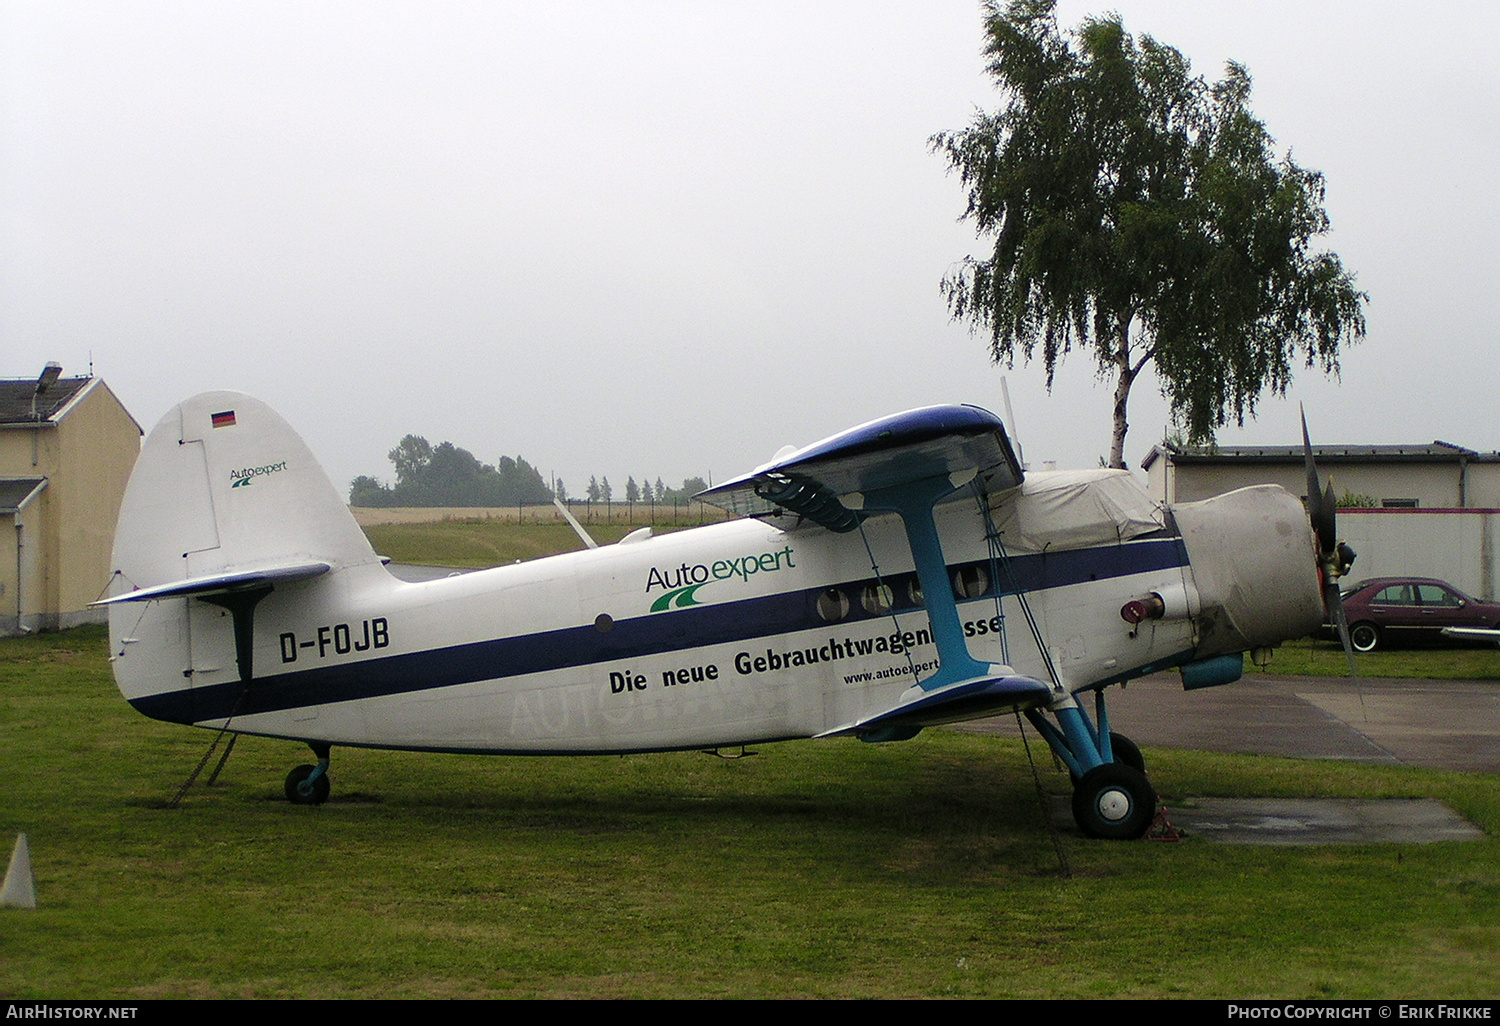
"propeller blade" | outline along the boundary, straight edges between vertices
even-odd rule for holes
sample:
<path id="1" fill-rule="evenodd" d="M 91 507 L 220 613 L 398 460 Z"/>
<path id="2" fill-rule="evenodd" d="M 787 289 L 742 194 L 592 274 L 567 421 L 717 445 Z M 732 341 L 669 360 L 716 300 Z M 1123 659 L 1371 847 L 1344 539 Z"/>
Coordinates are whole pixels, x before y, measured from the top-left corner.
<path id="1" fill-rule="evenodd" d="M 1342 596 L 1336 579 L 1325 579 L 1324 592 L 1323 596 L 1326 608 L 1335 626 L 1349 663 L 1351 677 L 1359 677 L 1347 619 L 1342 603 Z"/>
<path id="2" fill-rule="evenodd" d="M 1310 519 L 1318 541 L 1320 561 L 1325 560 L 1337 545 L 1336 524 L 1336 499 L 1330 481 L 1326 488 L 1322 487 L 1314 460 L 1305 414 L 1305 410 L 1301 410 L 1301 423 L 1303 435 L 1307 493 L 1307 505 Z"/>
<path id="3" fill-rule="evenodd" d="M 1314 505 L 1320 501 L 1321 491 L 1318 475 L 1313 456 L 1304 408 L 1299 403 L 1299 408 L 1304 444 L 1304 456 L 1307 488 L 1306 492 L 1310 512 L 1313 512 Z"/>
<path id="4" fill-rule="evenodd" d="M 1331 479 L 1326 487 L 1317 516 L 1314 521 L 1314 528 L 1318 537 L 1320 553 L 1328 556 L 1336 552 L 1337 541 L 1336 517 L 1337 501 Z"/>
<path id="5" fill-rule="evenodd" d="M 1321 488 L 1312 448 L 1304 409 L 1299 404 L 1304 445 L 1304 457 L 1307 485 L 1307 503 L 1310 522 L 1316 538 L 1318 563 L 1321 573 L 1325 610 L 1336 629 L 1349 662 L 1351 676 L 1358 676 L 1346 614 L 1343 609 L 1339 580 L 1348 570 L 1355 557 L 1353 550 L 1337 539 L 1336 517 L 1337 499 L 1331 481 Z"/>

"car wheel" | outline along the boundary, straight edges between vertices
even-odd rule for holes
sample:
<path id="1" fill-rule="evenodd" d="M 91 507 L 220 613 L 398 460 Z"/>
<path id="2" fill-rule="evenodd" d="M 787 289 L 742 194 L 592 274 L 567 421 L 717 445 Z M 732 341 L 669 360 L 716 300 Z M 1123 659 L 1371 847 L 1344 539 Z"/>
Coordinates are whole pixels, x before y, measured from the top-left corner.
<path id="1" fill-rule="evenodd" d="M 1372 623 L 1359 623 L 1350 628 L 1350 640 L 1353 648 L 1357 651 L 1363 653 L 1373 652 L 1378 646 L 1380 641 L 1380 630 Z"/>

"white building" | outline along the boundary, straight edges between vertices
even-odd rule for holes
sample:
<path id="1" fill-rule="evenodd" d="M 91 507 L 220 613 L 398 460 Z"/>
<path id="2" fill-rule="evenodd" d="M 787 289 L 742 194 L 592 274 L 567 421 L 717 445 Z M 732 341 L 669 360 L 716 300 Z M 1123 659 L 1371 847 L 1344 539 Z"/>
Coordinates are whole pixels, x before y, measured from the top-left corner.
<path id="1" fill-rule="evenodd" d="M 0 379 L 0 634 L 63 628 L 90 621 L 104 621 L 103 611 L 88 606 L 102 595 L 111 575 L 110 559 L 117 512 L 141 445 L 142 429 L 100 378 L 61 378 L 59 366 L 50 363 L 39 379 Z"/>
<path id="2" fill-rule="evenodd" d="M 1332 484 L 1340 503 L 1338 534 L 1360 554 L 1350 574 L 1355 580 L 1380 576 L 1424 576 L 1441 578 L 1479 598 L 1494 602 L 1500 583 L 1496 557 L 1500 552 L 1500 452 L 1484 453 L 1437 440 L 1429 445 L 1348 445 L 1314 446 L 1313 455 L 1323 482 Z M 1306 499 L 1305 457 L 1301 446 L 1225 447 L 1183 447 L 1167 444 L 1154 447 L 1143 462 L 1151 495 L 1164 503 L 1190 502 L 1252 484 L 1275 483 Z"/>

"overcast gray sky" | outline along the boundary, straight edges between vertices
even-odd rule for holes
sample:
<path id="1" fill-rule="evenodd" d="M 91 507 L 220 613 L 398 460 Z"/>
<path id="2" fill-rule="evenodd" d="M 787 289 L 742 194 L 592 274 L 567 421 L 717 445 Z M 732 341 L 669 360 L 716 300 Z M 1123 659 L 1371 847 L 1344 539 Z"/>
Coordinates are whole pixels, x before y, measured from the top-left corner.
<path id="1" fill-rule="evenodd" d="M 983 72 L 980 6 L 972 0 L 563 3 L 0 2 L 0 376 L 33 376 L 49 358 L 76 374 L 93 365 L 148 430 L 174 402 L 207 388 L 236 388 L 268 400 L 301 431 L 341 489 L 357 473 L 391 477 L 385 454 L 408 431 L 467 447 L 486 462 L 518 452 L 580 493 L 590 474 L 666 478 L 743 473 L 776 451 L 906 407 L 967 400 L 1004 412 L 984 344 L 948 319 L 937 285 L 956 260 L 986 248 L 958 218 L 964 197 L 926 141 L 1000 102 Z M 1283 148 L 1327 176 L 1332 247 L 1371 295 L 1368 340 L 1346 353 L 1341 383 L 1302 372 L 1289 402 L 1266 401 L 1257 424 L 1221 433 L 1223 444 L 1296 442 L 1296 399 L 1306 400 L 1315 438 L 1329 442 L 1449 442 L 1500 449 L 1491 291 L 1498 279 L 1495 159 L 1500 143 L 1500 4 L 1458 3 L 1430 7 L 1256 0 L 1229 5 L 1147 0 L 1059 7 L 1062 24 L 1117 9 L 1129 30 L 1176 45 L 1210 78 L 1236 58 L 1254 75 L 1253 107 Z M 1008 372 L 1016 429 L 1032 464 L 1093 465 L 1108 450 L 1110 388 L 1075 354 L 1048 396 L 1039 366 Z M 1166 409 L 1150 379 L 1136 387 L 1126 458 L 1135 466 L 1163 432 Z"/>

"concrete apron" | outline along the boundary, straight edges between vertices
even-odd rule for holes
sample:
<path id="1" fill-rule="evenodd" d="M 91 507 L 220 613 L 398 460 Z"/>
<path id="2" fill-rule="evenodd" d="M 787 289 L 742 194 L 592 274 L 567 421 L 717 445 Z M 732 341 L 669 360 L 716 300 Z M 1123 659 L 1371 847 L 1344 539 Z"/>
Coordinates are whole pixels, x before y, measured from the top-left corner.
<path id="1" fill-rule="evenodd" d="M 1322 758 L 1500 774 L 1500 685 L 1479 682 L 1373 679 L 1355 682 L 1338 679 L 1256 675 L 1221 688 L 1184 693 L 1177 674 L 1160 674 L 1109 692 L 1111 727 L 1142 745 L 1300 758 Z M 1187 799 L 1168 808 L 1168 819 L 1181 831 L 1232 844 L 1420 843 L 1483 838 L 1483 833 L 1436 800 L 1246 799 Z M 1018 737 L 1014 716 L 971 723 L 965 729 Z M 1074 828 L 1066 800 L 1053 807 L 1053 819 L 1066 829 Z"/>

